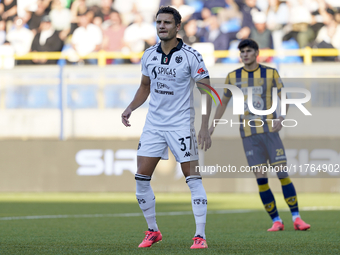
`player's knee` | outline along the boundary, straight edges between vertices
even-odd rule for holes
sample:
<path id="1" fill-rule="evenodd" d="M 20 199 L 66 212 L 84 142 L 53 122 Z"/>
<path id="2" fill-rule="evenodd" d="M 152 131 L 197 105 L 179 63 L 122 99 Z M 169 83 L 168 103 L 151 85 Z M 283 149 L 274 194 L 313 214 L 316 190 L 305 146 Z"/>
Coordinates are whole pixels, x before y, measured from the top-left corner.
<path id="1" fill-rule="evenodd" d="M 253 172 L 256 178 L 256 179 L 263 178 L 267 178 L 267 171 L 266 171 L 261 167 L 255 167 L 254 169 L 253 167 Z"/>
<path id="2" fill-rule="evenodd" d="M 277 169 L 276 173 L 278 178 L 281 179 L 289 177 L 288 170 L 287 172 L 286 164 L 281 164 L 276 166 L 277 168 Z"/>

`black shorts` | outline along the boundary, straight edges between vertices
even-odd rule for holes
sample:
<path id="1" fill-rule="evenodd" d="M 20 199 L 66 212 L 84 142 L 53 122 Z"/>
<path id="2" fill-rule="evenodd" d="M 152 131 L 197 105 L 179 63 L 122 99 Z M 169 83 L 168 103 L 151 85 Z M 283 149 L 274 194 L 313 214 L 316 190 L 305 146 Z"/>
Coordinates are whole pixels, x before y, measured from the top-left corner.
<path id="1" fill-rule="evenodd" d="M 268 165 L 268 160 L 270 165 L 286 164 L 286 157 L 285 150 L 279 135 L 277 132 L 268 132 L 249 136 L 242 139 L 245 153 L 247 158 L 248 164 L 250 166 Z"/>

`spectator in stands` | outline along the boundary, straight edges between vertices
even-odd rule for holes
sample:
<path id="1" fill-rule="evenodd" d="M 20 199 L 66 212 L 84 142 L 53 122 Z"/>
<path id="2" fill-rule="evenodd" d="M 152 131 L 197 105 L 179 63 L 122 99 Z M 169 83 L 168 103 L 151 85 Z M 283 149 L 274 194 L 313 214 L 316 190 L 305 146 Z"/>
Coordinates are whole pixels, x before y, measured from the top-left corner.
<path id="1" fill-rule="evenodd" d="M 89 12 L 93 13 L 92 14 L 92 18 L 91 16 L 90 22 L 96 25 L 100 28 L 102 29 L 102 25 L 104 20 L 104 15 L 101 10 L 101 9 L 98 5 L 94 5 L 89 8 Z"/>
<path id="2" fill-rule="evenodd" d="M 9 24 L 6 26 L 10 27 L 13 23 L 13 20 L 16 15 L 17 17 L 17 1 L 15 0 L 2 0 L 0 4 L 0 20 L 4 20 L 4 21 Z M 8 28 L 7 30 L 9 30 Z"/>
<path id="3" fill-rule="evenodd" d="M 49 14 L 49 10 L 48 9 L 50 2 L 51 1 L 45 0 L 37 0 L 37 8 L 35 12 L 32 12 L 28 13 L 29 16 L 27 24 L 30 30 L 35 34 L 38 32 L 42 18 L 43 17 Z"/>
<path id="4" fill-rule="evenodd" d="M 192 6 L 185 5 L 184 0 L 172 0 L 171 3 L 171 7 L 177 9 L 180 14 L 182 18 L 182 24 L 186 22 L 192 15 L 195 11 L 195 8 L 191 7 Z"/>
<path id="5" fill-rule="evenodd" d="M 242 19 L 241 30 L 236 34 L 236 38 L 239 39 L 245 39 L 249 37 L 252 28 L 254 28 L 254 24 L 253 22 L 252 15 L 256 12 L 261 11 L 256 6 L 256 0 L 246 0 L 242 1 L 238 0 L 239 1 L 234 1 L 238 4 L 242 14 Z"/>
<path id="6" fill-rule="evenodd" d="M 171 4 L 171 0 L 160 0 L 159 7 L 164 6 L 170 6 Z"/>
<path id="7" fill-rule="evenodd" d="M 121 15 L 122 16 L 123 24 L 128 25 L 129 25 L 134 22 L 135 18 L 135 16 L 140 14 L 143 18 L 144 22 L 149 23 L 151 24 L 155 19 L 154 15 L 157 11 L 159 6 L 159 0 L 115 0 L 113 4 L 113 8 L 118 11 Z"/>
<path id="8" fill-rule="evenodd" d="M 7 37 L 6 37 L 8 42 L 9 41 L 14 48 L 16 54 L 20 56 L 23 55 L 27 54 L 31 49 L 32 42 L 34 35 L 32 31 L 25 27 L 25 23 L 24 23 L 23 19 L 18 16 L 14 18 L 14 28 L 8 32 Z"/>
<path id="9" fill-rule="evenodd" d="M 142 16 L 144 21 L 151 24 L 152 23 L 155 21 L 155 13 L 157 13 L 158 9 L 159 0 L 134 0 L 134 9 L 133 11 L 136 15 L 136 13 L 140 13 Z M 116 1 L 118 0 L 114 0 Z"/>
<path id="10" fill-rule="evenodd" d="M 51 19 L 52 25 L 57 31 L 68 31 L 70 30 L 72 15 L 71 16 L 71 11 L 63 6 L 61 0 L 53 0 L 52 7 L 51 11 L 49 15 Z"/>
<path id="11" fill-rule="evenodd" d="M 263 12 L 258 12 L 253 15 L 254 28 L 251 29 L 250 38 L 257 42 L 259 47 L 259 49 L 273 49 L 273 41 L 271 31 L 267 29 L 266 24 L 266 14 Z"/>
<path id="12" fill-rule="evenodd" d="M 74 32 L 72 38 L 72 47 L 81 58 L 87 55 L 92 52 L 99 51 L 101 47 L 103 36 L 100 28 L 94 24 L 90 23 L 90 16 L 86 12 L 79 15 L 79 26 Z M 94 59 L 91 59 L 84 61 L 91 64 L 96 64 L 98 60 Z"/>
<path id="13" fill-rule="evenodd" d="M 197 21 L 194 19 L 192 19 L 188 21 L 183 25 L 185 34 L 182 37 L 183 40 L 186 44 L 191 45 L 195 43 L 197 43 L 201 41 L 200 39 L 201 39 L 199 35 L 199 29 L 197 26 Z"/>
<path id="14" fill-rule="evenodd" d="M 103 38 L 103 47 L 102 45 L 103 50 L 111 52 L 117 51 L 121 51 L 123 49 L 124 45 L 124 40 L 123 40 L 126 27 L 122 24 L 122 21 L 120 15 L 117 11 L 112 11 L 110 15 L 110 19 L 111 25 L 105 31 L 104 29 Z M 108 63 L 122 63 L 123 61 L 119 59 L 114 59 L 113 61 L 109 59 Z"/>
<path id="15" fill-rule="evenodd" d="M 209 18 L 208 22 L 208 26 L 206 27 L 206 31 L 204 35 L 204 42 L 210 42 L 214 44 L 214 49 L 217 50 L 227 50 L 228 40 L 228 38 L 226 34 L 221 31 L 219 22 L 217 16 L 213 15 Z"/>
<path id="16" fill-rule="evenodd" d="M 204 1 L 203 9 L 204 8 L 206 8 L 210 10 L 213 15 L 217 15 L 219 12 L 221 10 L 226 7 L 226 3 L 225 0 L 210 0 L 208 1 Z"/>
<path id="17" fill-rule="evenodd" d="M 311 14 L 312 14 L 312 21 L 311 28 L 313 31 L 316 37 L 319 32 L 321 28 L 327 25 L 333 20 L 334 20 L 334 16 L 335 14 L 333 10 L 330 6 L 327 6 L 326 2 L 323 0 L 315 0 L 318 7 L 314 9 Z"/>
<path id="18" fill-rule="evenodd" d="M 88 9 L 86 5 L 86 1 L 84 0 L 74 0 L 71 5 L 71 13 L 72 17 L 71 24 L 71 29 L 70 33 L 73 34 L 73 33 L 78 26 L 79 20 L 79 15 L 82 15 L 88 11 Z"/>
<path id="19" fill-rule="evenodd" d="M 30 17 L 30 13 L 35 11 L 37 8 L 37 0 L 16 0 L 17 2 L 17 16 L 20 16 L 18 17 L 23 18 L 23 22 L 26 24 L 28 21 Z"/>
<path id="20" fill-rule="evenodd" d="M 0 45 L 4 44 L 4 43 L 6 40 L 6 24 L 4 20 L 1 20 L 0 23 Z"/>
<path id="21" fill-rule="evenodd" d="M 242 17 L 242 15 L 237 4 L 236 4 L 234 0 L 225 0 L 225 1 L 227 5 L 225 9 L 220 10 L 218 14 L 218 18 L 221 24 L 221 28 L 222 32 L 226 33 L 237 32 L 241 29 Z"/>
<path id="22" fill-rule="evenodd" d="M 331 20 L 327 21 L 327 24 L 323 27 L 319 31 L 315 41 L 314 46 L 318 48 L 335 48 L 340 49 L 340 25 L 335 21 L 334 16 Z"/>
<path id="23" fill-rule="evenodd" d="M 267 12 L 267 28 L 272 31 L 273 40 L 274 48 L 276 49 L 280 49 L 282 44 L 283 32 L 283 28 L 289 21 L 289 15 L 290 15 L 288 6 L 283 2 L 280 0 L 269 0 L 269 6 Z"/>
<path id="24" fill-rule="evenodd" d="M 156 34 L 154 26 L 149 23 L 143 21 L 143 18 L 141 14 L 136 14 L 134 23 L 127 27 L 124 33 L 124 41 L 130 51 L 135 52 L 141 52 L 145 50 L 147 48 L 155 44 L 156 42 Z M 139 59 L 132 59 L 130 60 L 134 63 L 139 62 Z"/>
<path id="25" fill-rule="evenodd" d="M 41 20 L 40 28 L 38 33 L 35 36 L 32 43 L 31 50 L 33 52 L 54 52 L 61 51 L 63 46 L 63 42 L 60 38 L 59 36 L 59 32 L 54 29 L 51 23 L 51 18 L 47 15 L 45 15 Z M 56 64 L 57 60 L 38 59 L 34 59 L 32 63 L 39 64 Z"/>
<path id="26" fill-rule="evenodd" d="M 114 11 L 113 7 L 112 9 L 113 1 L 111 0 L 101 0 L 101 11 L 103 16 L 103 20 L 106 21 L 106 20 L 110 20 L 110 18 L 112 11 Z"/>
<path id="27" fill-rule="evenodd" d="M 259 49 L 273 49 L 273 41 L 271 31 L 267 29 L 266 24 L 266 14 L 263 12 L 257 12 L 253 14 L 253 19 L 254 25 L 255 27 L 251 29 L 250 38 L 254 40 L 258 43 Z M 258 57 L 258 62 L 269 62 L 271 61 L 271 57 Z"/>
<path id="28" fill-rule="evenodd" d="M 290 25 L 291 23 L 290 31 L 286 34 L 284 36 L 282 41 L 286 41 L 292 39 L 296 40 L 298 43 L 300 48 L 304 48 L 314 40 L 314 33 L 310 25 L 312 21 L 312 17 L 311 14 L 308 9 L 304 4 L 302 0 L 302 3 L 298 2 L 298 3 L 295 2 L 293 6 L 290 10 Z"/>

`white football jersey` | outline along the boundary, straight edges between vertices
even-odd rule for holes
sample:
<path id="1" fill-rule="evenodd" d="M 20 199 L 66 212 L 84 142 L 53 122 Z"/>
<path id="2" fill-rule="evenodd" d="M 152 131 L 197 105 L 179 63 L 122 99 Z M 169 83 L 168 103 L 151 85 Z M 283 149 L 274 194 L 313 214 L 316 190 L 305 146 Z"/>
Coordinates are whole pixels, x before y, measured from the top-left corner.
<path id="1" fill-rule="evenodd" d="M 148 129 L 167 130 L 177 130 L 190 129 L 194 124 L 193 90 L 196 82 L 209 76 L 201 55 L 193 48 L 183 43 L 182 39 L 178 39 L 179 41 L 177 47 L 173 48 L 169 54 L 165 55 L 162 50 L 160 42 L 145 51 L 142 58 L 142 74 L 149 77 L 151 81 L 150 90 L 150 95 L 149 110 L 146 119 L 144 130 Z"/>

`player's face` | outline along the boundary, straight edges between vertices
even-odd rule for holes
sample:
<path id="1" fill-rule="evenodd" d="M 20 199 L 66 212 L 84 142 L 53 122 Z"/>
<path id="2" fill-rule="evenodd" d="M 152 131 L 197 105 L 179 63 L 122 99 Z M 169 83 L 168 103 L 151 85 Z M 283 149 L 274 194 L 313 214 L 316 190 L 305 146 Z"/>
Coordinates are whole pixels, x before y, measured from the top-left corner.
<path id="1" fill-rule="evenodd" d="M 240 52 L 240 56 L 242 61 L 245 65 L 250 65 L 256 62 L 256 58 L 257 58 L 259 52 L 254 50 L 253 48 L 247 47 L 243 47 Z"/>
<path id="2" fill-rule="evenodd" d="M 156 25 L 157 33 L 160 39 L 160 40 L 167 41 L 168 41 L 176 37 L 178 30 L 179 32 L 180 24 L 179 24 L 176 26 L 174 18 L 172 14 L 162 13 L 158 15 L 156 21 Z"/>

